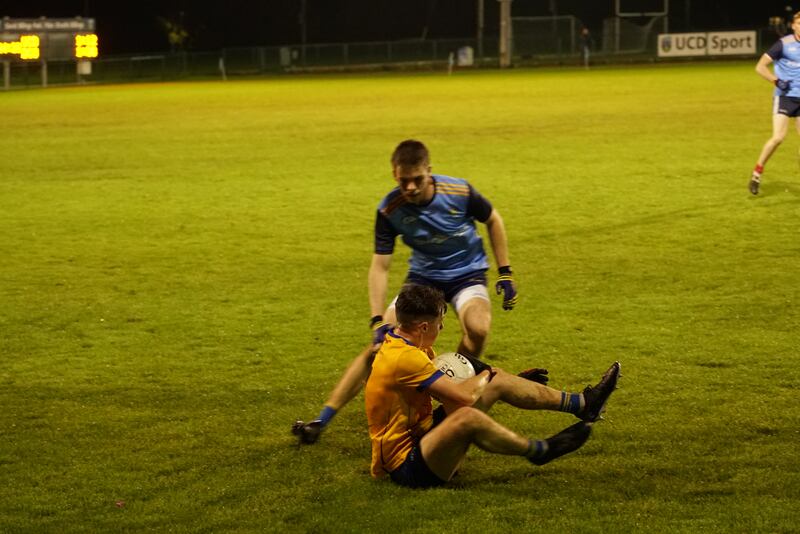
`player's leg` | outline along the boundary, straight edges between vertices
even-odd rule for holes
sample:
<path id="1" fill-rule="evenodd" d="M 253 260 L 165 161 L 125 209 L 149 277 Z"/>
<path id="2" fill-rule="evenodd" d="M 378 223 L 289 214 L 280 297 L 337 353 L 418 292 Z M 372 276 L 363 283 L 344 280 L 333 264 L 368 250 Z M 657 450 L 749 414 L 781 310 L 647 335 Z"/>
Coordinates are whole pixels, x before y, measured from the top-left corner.
<path id="1" fill-rule="evenodd" d="M 521 409 L 534 410 L 551 410 L 571 413 L 586 421 L 596 421 L 605 407 L 606 402 L 616 387 L 619 378 L 620 364 L 616 361 L 604 374 L 596 385 L 587 387 L 580 393 L 564 392 L 508 373 L 498 368 L 494 369 L 497 373 L 474 406 L 480 410 L 487 411 L 499 400 Z"/>
<path id="2" fill-rule="evenodd" d="M 773 115 L 772 126 L 772 135 L 764 145 L 757 161 L 757 164 L 763 167 L 777 148 L 782 143 L 786 136 L 789 124 L 789 117 L 785 114 L 776 111 Z"/>
<path id="3" fill-rule="evenodd" d="M 798 134 L 800 135 L 800 106 L 796 113 L 793 117 L 795 120 L 795 127 Z M 800 167 L 800 148 L 798 148 L 797 156 L 798 158 L 798 164 Z"/>
<path id="4" fill-rule="evenodd" d="M 456 352 L 478 358 L 483 351 L 491 325 L 491 306 L 485 285 L 473 285 L 459 292 L 451 302 L 461 323 L 462 337 Z"/>
<path id="5" fill-rule="evenodd" d="M 788 130 L 789 122 L 789 116 L 778 112 L 778 106 L 780 101 L 780 97 L 775 97 L 775 108 L 773 111 L 773 130 L 772 135 L 768 140 L 763 147 L 751 176 L 749 184 L 749 189 L 752 194 L 758 194 L 761 179 L 761 175 L 767 162 L 778 147 L 784 140 Z"/>
<path id="6" fill-rule="evenodd" d="M 491 368 L 497 373 L 487 387 L 475 406 L 484 411 L 488 411 L 499 399 L 518 408 L 533 410 L 559 410 L 562 404 L 562 392 L 558 390 L 511 374 L 497 367 Z"/>
<path id="7" fill-rule="evenodd" d="M 496 454 L 524 456 L 534 463 L 541 465 L 578 448 L 589 438 L 590 426 L 583 422 L 577 424 L 546 440 L 534 441 L 519 435 L 495 421 L 486 414 L 474 408 L 464 407 L 455 411 L 421 439 L 420 446 L 422 456 L 429 469 L 438 477 L 445 481 L 450 480 L 463 461 L 469 446 L 473 444 L 485 451 Z"/>

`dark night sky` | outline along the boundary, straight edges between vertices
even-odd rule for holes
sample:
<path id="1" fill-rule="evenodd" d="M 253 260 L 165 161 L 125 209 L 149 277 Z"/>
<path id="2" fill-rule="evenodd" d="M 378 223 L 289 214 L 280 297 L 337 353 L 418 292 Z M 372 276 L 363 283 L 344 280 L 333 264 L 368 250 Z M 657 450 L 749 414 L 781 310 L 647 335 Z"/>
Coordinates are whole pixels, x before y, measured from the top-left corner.
<path id="1" fill-rule="evenodd" d="M 2 1 L 0 15 L 14 18 L 90 16 L 96 19 L 102 55 L 160 51 L 170 48 L 158 17 L 179 21 L 183 12 L 183 21 L 191 36 L 190 49 L 215 50 L 225 47 L 248 46 L 264 46 L 299 43 L 301 39 L 299 16 L 301 0 L 226 1 L 156 0 L 29 0 L 18 2 Z M 477 0 L 307 0 L 307 40 L 311 43 L 409 39 L 420 38 L 427 27 L 427 38 L 470 37 L 475 35 Z M 787 4 L 800 10 L 800 0 L 788 1 L 671 0 L 670 27 L 671 31 L 733 29 L 750 29 L 766 26 L 769 16 L 785 14 Z M 596 32 L 600 30 L 603 19 L 613 15 L 615 0 L 513 0 L 513 14 L 521 16 L 549 15 L 554 5 L 557 13 L 575 15 Z M 498 33 L 498 4 L 496 0 L 485 0 L 485 35 L 490 38 Z M 624 5 L 660 5 L 659 0 L 623 0 Z"/>

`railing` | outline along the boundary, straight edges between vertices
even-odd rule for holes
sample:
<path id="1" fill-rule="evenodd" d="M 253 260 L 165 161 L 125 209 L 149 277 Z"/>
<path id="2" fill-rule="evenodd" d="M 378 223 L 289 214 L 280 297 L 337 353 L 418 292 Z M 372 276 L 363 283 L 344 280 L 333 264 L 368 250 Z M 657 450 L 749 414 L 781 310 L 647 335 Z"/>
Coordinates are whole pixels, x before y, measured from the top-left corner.
<path id="1" fill-rule="evenodd" d="M 446 68 L 461 47 L 470 47 L 475 51 L 482 50 L 484 55 L 474 59 L 478 66 L 498 66 L 498 39 L 488 37 L 479 44 L 475 38 L 453 39 L 295 45 L 265 47 L 229 48 L 212 52 L 190 52 L 102 57 L 92 61 L 91 75 L 78 75 L 75 62 L 48 62 L 45 80 L 48 85 L 176 80 L 190 78 L 215 78 L 231 76 L 254 76 L 292 72 L 356 69 L 425 68 Z M 522 35 L 519 29 L 526 26 L 517 25 L 515 52 L 513 62 L 518 65 L 553 64 L 580 64 L 582 60 L 576 36 L 577 19 L 562 16 L 558 21 L 546 22 L 544 27 L 558 36 L 545 39 Z M 598 63 L 609 63 L 656 59 L 656 37 L 658 32 L 654 25 L 636 28 L 605 23 L 605 30 L 593 41 L 592 60 Z M 42 86 L 42 65 L 37 62 L 5 63 L 9 88 Z M 759 44 L 769 45 L 777 38 L 771 29 L 759 30 Z M 635 47 L 615 48 L 609 44 L 612 38 L 615 43 L 637 42 Z M 626 34 L 611 33 L 609 28 L 619 28 Z M 538 20 L 528 27 L 540 27 L 543 23 Z"/>

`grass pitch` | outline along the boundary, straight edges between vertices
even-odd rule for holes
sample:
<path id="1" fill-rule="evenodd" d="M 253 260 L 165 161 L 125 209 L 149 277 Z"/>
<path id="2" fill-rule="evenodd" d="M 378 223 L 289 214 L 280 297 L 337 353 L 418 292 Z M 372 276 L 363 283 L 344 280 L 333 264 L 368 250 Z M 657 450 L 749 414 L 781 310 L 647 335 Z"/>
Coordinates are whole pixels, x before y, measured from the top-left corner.
<path id="1" fill-rule="evenodd" d="M 800 178 L 793 132 L 768 165 L 759 198 L 746 192 L 748 175 L 770 130 L 770 90 L 746 62 L 618 69 L 526 71 L 289 78 L 250 81 L 90 87 L 14 92 L 0 95 L 4 129 L 0 157 L 0 532 L 106 531 L 489 532 L 525 531 L 788 532 L 798 528 L 798 381 Z M 504 313 L 497 298 L 486 360 L 512 371 L 532 366 L 549 367 L 554 387 L 576 390 L 594 382 L 614 359 L 622 360 L 624 379 L 588 444 L 575 454 L 537 470 L 523 460 L 471 451 L 459 476 L 446 490 L 412 491 L 368 478 L 369 443 L 361 396 L 339 414 L 318 446 L 298 449 L 288 431 L 293 419 L 314 417 L 344 367 L 369 339 L 366 280 L 376 203 L 392 186 L 388 158 L 395 144 L 408 136 L 422 139 L 432 151 L 434 171 L 464 177 L 491 200 L 505 219 L 520 297 L 518 309 Z M 527 436 L 544 437 L 573 422 L 566 414 L 519 411 L 497 405 L 495 418 Z M 392 292 L 400 286 L 407 255 L 399 243 L 392 274 Z M 452 317 L 437 346 L 452 351 L 459 335 Z"/>

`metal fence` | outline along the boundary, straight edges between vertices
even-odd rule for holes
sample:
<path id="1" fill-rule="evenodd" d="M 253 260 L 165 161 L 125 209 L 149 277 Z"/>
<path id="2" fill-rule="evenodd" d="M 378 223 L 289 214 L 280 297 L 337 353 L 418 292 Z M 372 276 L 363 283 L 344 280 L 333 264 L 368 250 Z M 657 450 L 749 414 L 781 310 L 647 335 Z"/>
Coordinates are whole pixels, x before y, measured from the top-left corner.
<path id="1" fill-rule="evenodd" d="M 75 63 L 50 61 L 47 65 L 45 78 L 48 85 L 174 80 L 188 78 L 205 78 L 225 76 L 247 76 L 355 67 L 377 68 L 430 67 L 445 65 L 464 47 L 484 50 L 484 58 L 476 58 L 477 63 L 497 56 L 497 41 L 489 41 L 478 43 L 476 39 L 454 39 L 371 42 L 335 44 L 316 44 L 269 47 L 230 48 L 212 52 L 190 52 L 102 57 L 92 61 L 91 75 L 78 75 Z M 10 87 L 39 86 L 43 84 L 43 65 L 37 62 L 17 62 L 10 65 Z"/>
<path id="2" fill-rule="evenodd" d="M 479 41 L 473 38 L 455 39 L 295 45 L 267 47 L 229 48 L 212 52 L 191 52 L 103 57 L 92 61 L 91 75 L 79 75 L 74 62 L 49 62 L 44 77 L 41 63 L 10 63 L 8 70 L 11 88 L 41 86 L 45 80 L 48 85 L 87 83 L 107 83 L 266 75 L 291 72 L 356 69 L 445 68 L 461 48 L 470 47 L 475 51 L 476 64 L 480 66 L 497 66 L 499 45 L 497 37 Z M 518 65 L 541 64 L 581 64 L 581 55 L 577 34 L 581 25 L 579 20 L 569 16 L 562 17 L 517 19 L 513 24 L 513 63 Z M 641 26 L 626 20 L 609 19 L 604 23 L 602 32 L 592 38 L 592 60 L 597 63 L 611 63 L 635 60 L 654 60 L 657 56 L 656 46 L 657 34 L 664 29 L 663 19 L 656 18 Z M 759 30 L 759 51 L 762 43 L 771 44 L 777 37 L 772 29 Z"/>
<path id="3" fill-rule="evenodd" d="M 572 56 L 578 52 L 578 33 L 581 27 L 580 21 L 572 16 L 567 15 L 563 16 L 541 17 L 512 17 L 512 54 L 514 58 L 521 59 L 533 56 Z"/>

